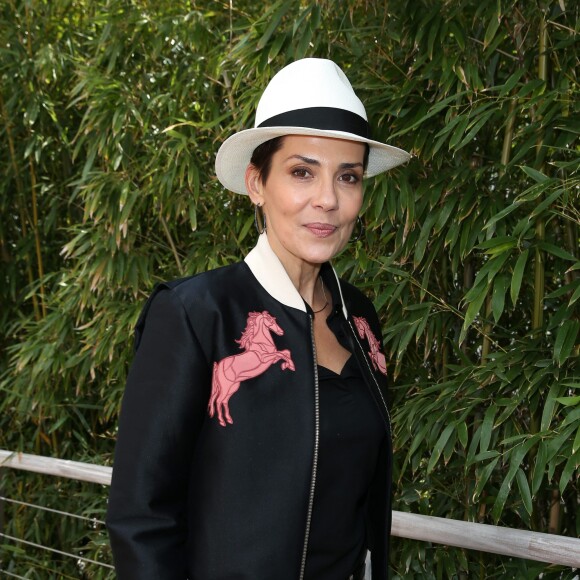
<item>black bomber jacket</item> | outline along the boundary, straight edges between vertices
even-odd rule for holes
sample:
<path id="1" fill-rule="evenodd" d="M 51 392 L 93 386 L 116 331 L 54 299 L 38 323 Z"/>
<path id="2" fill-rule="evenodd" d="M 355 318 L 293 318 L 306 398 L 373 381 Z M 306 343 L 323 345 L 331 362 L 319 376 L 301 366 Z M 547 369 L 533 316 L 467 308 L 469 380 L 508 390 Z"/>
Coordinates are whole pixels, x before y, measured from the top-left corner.
<path id="1" fill-rule="evenodd" d="M 264 234 L 243 262 L 158 286 L 145 306 L 136 327 L 136 350 L 123 399 L 107 518 L 118 580 L 303 580 L 317 470 L 319 434 L 319 395 L 311 308 L 300 297 Z M 333 298 L 333 311 L 327 322 L 343 346 L 354 354 L 384 422 L 388 441 L 379 462 L 367 500 L 367 546 L 371 553 L 373 580 L 386 580 L 391 510 L 391 464 L 390 423 L 386 400 L 386 370 L 377 315 L 370 301 L 351 285 L 338 279 L 330 264 L 323 265 L 321 275 Z"/>

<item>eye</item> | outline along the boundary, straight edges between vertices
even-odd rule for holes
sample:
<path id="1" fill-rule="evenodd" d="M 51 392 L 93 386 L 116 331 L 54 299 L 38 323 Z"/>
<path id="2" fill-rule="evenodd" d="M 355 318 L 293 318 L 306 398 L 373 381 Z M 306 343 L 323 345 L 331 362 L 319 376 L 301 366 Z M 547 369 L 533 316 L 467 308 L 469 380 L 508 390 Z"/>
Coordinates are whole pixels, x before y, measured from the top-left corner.
<path id="1" fill-rule="evenodd" d="M 339 176 L 339 181 L 345 182 L 349 184 L 355 184 L 359 182 L 360 178 L 357 174 L 348 172 L 350 173 L 346 173 Z"/>
<path id="2" fill-rule="evenodd" d="M 311 175 L 310 171 L 306 168 L 302 167 L 297 167 L 299 168 L 294 168 L 292 171 L 292 175 L 298 178 L 302 179 L 306 179 L 310 177 L 311 177 Z"/>

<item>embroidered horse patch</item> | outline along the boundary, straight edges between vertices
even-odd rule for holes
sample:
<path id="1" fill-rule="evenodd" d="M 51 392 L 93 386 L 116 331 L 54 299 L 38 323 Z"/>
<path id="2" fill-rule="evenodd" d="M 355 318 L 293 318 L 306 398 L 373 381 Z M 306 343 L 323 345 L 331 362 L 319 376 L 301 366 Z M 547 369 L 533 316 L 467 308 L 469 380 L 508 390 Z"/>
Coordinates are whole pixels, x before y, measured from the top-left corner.
<path id="1" fill-rule="evenodd" d="M 236 341 L 245 352 L 227 357 L 214 363 L 211 394 L 208 407 L 209 416 L 213 418 L 216 413 L 220 425 L 226 427 L 226 422 L 233 425 L 233 420 L 229 411 L 229 398 L 239 390 L 241 382 L 255 377 L 265 372 L 270 366 L 282 359 L 281 370 L 296 370 L 289 350 L 277 350 L 272 338 L 271 333 L 284 336 L 284 331 L 277 323 L 275 317 L 263 310 L 263 312 L 249 312 L 246 327 L 242 334 L 240 339 Z"/>
<path id="2" fill-rule="evenodd" d="M 359 317 L 353 316 L 356 328 L 361 339 L 366 338 L 367 341 L 371 350 L 368 353 L 374 369 L 379 371 L 385 375 L 387 374 L 386 361 L 385 355 L 380 351 L 380 344 L 371 330 L 370 326 L 364 317 Z"/>

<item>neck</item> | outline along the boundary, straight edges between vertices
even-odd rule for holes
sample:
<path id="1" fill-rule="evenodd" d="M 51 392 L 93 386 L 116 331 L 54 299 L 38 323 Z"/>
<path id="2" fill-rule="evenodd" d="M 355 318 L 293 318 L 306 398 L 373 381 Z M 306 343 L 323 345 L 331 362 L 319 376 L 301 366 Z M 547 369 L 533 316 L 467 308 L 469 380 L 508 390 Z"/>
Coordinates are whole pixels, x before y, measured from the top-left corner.
<path id="1" fill-rule="evenodd" d="M 310 306 L 314 310 L 321 308 L 324 304 L 324 298 L 322 292 L 321 286 L 318 282 L 321 264 L 313 264 L 292 256 L 279 247 L 277 243 L 269 237 L 270 246 L 282 264 L 294 286 L 302 297 Z"/>

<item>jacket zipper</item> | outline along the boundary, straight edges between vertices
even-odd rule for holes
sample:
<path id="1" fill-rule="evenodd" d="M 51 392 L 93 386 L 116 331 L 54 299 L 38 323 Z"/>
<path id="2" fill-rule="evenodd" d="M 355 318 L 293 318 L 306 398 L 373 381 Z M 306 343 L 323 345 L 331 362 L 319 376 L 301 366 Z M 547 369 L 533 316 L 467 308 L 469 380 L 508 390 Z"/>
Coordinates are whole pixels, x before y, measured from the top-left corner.
<path id="1" fill-rule="evenodd" d="M 360 350 L 367 367 L 375 385 L 378 392 L 381 398 L 384 408 L 386 412 L 389 432 L 392 433 L 391 419 L 387 404 L 383 396 L 382 392 L 367 358 L 366 354 L 359 340 L 356 332 L 349 318 L 348 323 L 352 334 Z"/>
<path id="2" fill-rule="evenodd" d="M 319 382 L 317 364 L 317 357 L 316 346 L 314 338 L 313 315 L 309 315 L 310 323 L 311 340 L 313 357 L 314 387 L 315 432 L 311 482 L 305 532 L 303 549 L 299 580 L 303 580 L 304 578 L 308 544 L 310 532 L 316 482 L 319 450 L 320 428 L 320 411 L 319 388 Z"/>

